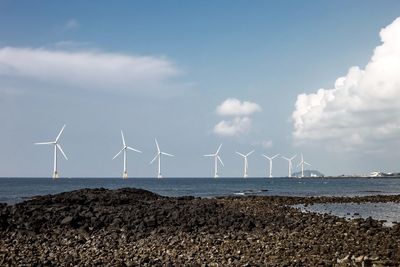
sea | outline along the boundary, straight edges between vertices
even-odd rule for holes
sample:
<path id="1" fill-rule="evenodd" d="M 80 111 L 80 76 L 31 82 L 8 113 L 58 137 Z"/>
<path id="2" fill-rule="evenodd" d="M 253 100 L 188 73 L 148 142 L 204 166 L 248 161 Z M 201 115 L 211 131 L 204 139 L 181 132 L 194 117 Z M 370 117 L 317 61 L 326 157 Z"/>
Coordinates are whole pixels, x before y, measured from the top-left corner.
<path id="1" fill-rule="evenodd" d="M 14 204 L 28 199 L 34 196 L 52 194 L 86 188 L 100 188 L 115 189 L 127 187 L 139 188 L 151 191 L 164 196 L 191 196 L 207 198 L 222 196 L 244 196 L 248 195 L 271 196 L 356 196 L 400 194 L 400 178 L 394 178 L 273 178 L 164 178 L 160 179 L 152 178 L 131 178 L 127 179 L 117 178 L 61 178 L 56 180 L 49 178 L 0 178 L 0 203 Z M 356 217 L 366 218 L 370 216 L 375 219 L 386 221 L 389 226 L 396 222 L 400 222 L 400 203 L 366 203 L 357 205 L 347 204 L 320 204 L 297 207 L 306 212 L 329 213 L 350 219 Z"/>

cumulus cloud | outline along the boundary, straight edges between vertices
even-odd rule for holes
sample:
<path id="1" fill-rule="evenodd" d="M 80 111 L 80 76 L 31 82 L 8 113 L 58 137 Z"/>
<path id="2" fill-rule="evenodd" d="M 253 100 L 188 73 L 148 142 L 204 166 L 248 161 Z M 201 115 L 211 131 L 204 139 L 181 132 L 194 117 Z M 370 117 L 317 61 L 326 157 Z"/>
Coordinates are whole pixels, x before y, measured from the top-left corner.
<path id="1" fill-rule="evenodd" d="M 245 101 L 241 102 L 240 100 L 233 98 L 228 98 L 222 103 L 217 107 L 217 114 L 221 116 L 248 116 L 256 112 L 257 112 L 261 111 L 261 107 L 257 104 L 253 102 Z"/>
<path id="2" fill-rule="evenodd" d="M 251 127 L 251 119 L 247 117 L 237 117 L 231 120 L 224 120 L 220 121 L 216 126 L 215 124 L 214 131 L 215 133 L 221 136 L 238 136 L 242 134 L 245 134 L 249 132 Z"/>
<path id="3" fill-rule="evenodd" d="M 364 69 L 357 67 L 351 67 L 346 75 L 337 79 L 333 89 L 319 89 L 316 93 L 298 95 L 293 114 L 294 128 L 293 137 L 297 143 L 305 143 L 318 142 L 333 148 L 356 149 L 362 147 L 368 150 L 378 146 L 385 146 L 389 149 L 396 141 L 400 135 L 400 17 L 380 32 L 382 44 L 375 49 L 372 57 Z"/>
<path id="4" fill-rule="evenodd" d="M 170 78 L 174 77 L 181 73 L 179 69 L 169 60 L 162 57 L 129 55 L 116 53 L 110 53 L 93 50 L 70 51 L 64 50 L 54 50 L 46 48 L 26 48 L 4 47 L 0 49 L 0 77 L 13 78 L 17 80 L 31 81 L 56 85 L 54 88 L 67 86 L 84 89 L 131 92 L 148 90 L 167 86 Z"/>
<path id="5" fill-rule="evenodd" d="M 79 28 L 80 25 L 78 21 L 77 20 L 72 18 L 73 19 L 70 19 L 66 22 L 64 26 L 64 30 L 73 30 Z"/>
<path id="6" fill-rule="evenodd" d="M 229 98 L 224 101 L 217 107 L 216 112 L 219 116 L 232 117 L 228 120 L 223 120 L 218 123 L 214 128 L 214 133 L 221 136 L 237 136 L 249 133 L 251 129 L 252 124 L 252 120 L 250 117 L 253 113 L 258 112 L 262 110 L 260 106 L 256 103 L 247 101 L 241 101 L 235 98 Z"/>

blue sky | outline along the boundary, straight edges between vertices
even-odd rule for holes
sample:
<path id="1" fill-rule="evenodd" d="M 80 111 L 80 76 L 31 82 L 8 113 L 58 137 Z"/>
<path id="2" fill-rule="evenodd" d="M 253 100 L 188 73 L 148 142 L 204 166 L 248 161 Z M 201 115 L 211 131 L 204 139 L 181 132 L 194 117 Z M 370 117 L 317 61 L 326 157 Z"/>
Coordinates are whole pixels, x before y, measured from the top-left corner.
<path id="1" fill-rule="evenodd" d="M 220 176 L 241 176 L 243 160 L 234 153 L 257 150 L 249 159 L 251 176 L 263 176 L 266 172 L 266 163 L 259 155 L 280 153 L 286 156 L 303 153 L 313 167 L 328 175 L 369 172 L 375 170 L 398 171 L 397 137 L 399 121 L 395 116 L 381 116 L 373 121 L 382 127 L 379 138 L 370 134 L 371 126 L 367 123 L 371 110 L 353 111 L 351 106 L 340 106 L 346 99 L 330 102 L 323 111 L 317 110 L 310 100 L 319 88 L 334 88 L 337 77 L 346 76 L 350 67 L 358 66 L 363 70 L 370 61 L 376 47 L 381 45 L 380 30 L 393 23 L 400 13 L 400 1 L 119 1 L 111 3 L 107 1 L 39 1 L 0 1 L 0 156 L 0 176 L 47 176 L 51 175 L 52 157 L 50 148 L 33 146 L 33 142 L 51 140 L 63 125 L 67 124 L 61 143 L 70 160 L 60 162 L 60 173 L 64 176 L 121 176 L 122 159 L 111 160 L 121 147 L 119 130 L 123 129 L 130 145 L 144 151 L 143 155 L 129 154 L 129 175 L 135 177 L 150 177 L 155 175 L 155 166 L 148 164 L 155 154 L 154 138 L 158 137 L 162 149 L 177 156 L 173 159 L 166 159 L 164 176 L 212 176 L 212 161 L 201 156 L 211 153 L 223 142 L 221 156 L 225 164 Z M 235 115 L 217 114 L 217 107 L 230 98 L 258 104 L 260 111 Z M 274 162 L 275 176 L 287 175 L 287 165 L 282 159 Z M 222 121 L 234 125 L 236 132 L 217 132 L 214 127 Z M 374 90 L 367 88 L 350 88 L 352 100 Z M 336 118 L 335 108 L 348 111 L 350 115 Z M 386 95 L 395 100 L 399 90 L 396 86 Z M 387 114 L 387 110 L 376 104 L 374 114 Z M 299 109 L 295 107 L 300 94 L 305 94 Z M 326 129 L 346 129 L 335 130 L 333 135 L 326 135 Z M 390 114 L 399 114 L 394 102 Z M 325 93 L 318 100 L 328 99 L 330 93 Z M 296 109 L 302 114 L 293 120 Z M 301 121 L 305 124 L 296 128 L 295 123 Z M 347 119 L 351 117 L 351 123 L 344 125 Z M 348 139 L 355 142 L 342 142 Z"/>

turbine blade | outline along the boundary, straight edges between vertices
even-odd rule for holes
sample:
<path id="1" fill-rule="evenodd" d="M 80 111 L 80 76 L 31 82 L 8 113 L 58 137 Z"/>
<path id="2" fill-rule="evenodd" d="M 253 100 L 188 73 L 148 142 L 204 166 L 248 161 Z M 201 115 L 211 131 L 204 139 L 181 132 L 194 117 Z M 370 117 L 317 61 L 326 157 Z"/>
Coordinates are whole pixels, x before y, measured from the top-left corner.
<path id="1" fill-rule="evenodd" d="M 160 152 L 159 144 L 158 143 L 156 138 L 155 141 L 158 152 Z"/>
<path id="2" fill-rule="evenodd" d="M 126 144 L 123 132 L 121 129 L 121 134 L 124 148 L 126 145 Z"/>
<path id="3" fill-rule="evenodd" d="M 292 160 L 286 157 L 282 156 L 282 158 L 288 161 L 290 161 Z"/>
<path id="4" fill-rule="evenodd" d="M 142 153 L 142 151 L 135 149 L 131 147 L 127 147 L 127 149 L 140 153 Z"/>
<path id="5" fill-rule="evenodd" d="M 40 142 L 36 143 L 33 144 L 37 145 L 45 145 L 54 144 L 54 142 Z"/>
<path id="6" fill-rule="evenodd" d="M 56 143 L 58 141 L 60 137 L 66 126 L 65 123 L 64 125 L 59 133 L 56 138 L 55 141 Z"/>
<path id="7" fill-rule="evenodd" d="M 270 158 L 273 159 L 279 156 L 279 154 L 277 154 L 272 157 Z"/>
<path id="8" fill-rule="evenodd" d="M 218 154 L 222 146 L 222 143 L 221 143 L 218 148 L 215 154 Z"/>
<path id="9" fill-rule="evenodd" d="M 217 158 L 220 162 L 222 165 L 223 167 L 224 165 L 224 164 L 219 156 L 217 156 Z"/>
<path id="10" fill-rule="evenodd" d="M 117 157 L 123 152 L 124 148 L 122 148 L 113 158 L 113 160 Z"/>
<path id="11" fill-rule="evenodd" d="M 252 152 L 253 154 L 255 150 L 253 150 L 247 154 L 246 157 L 252 154 Z"/>
<path id="12" fill-rule="evenodd" d="M 56 144 L 57 147 L 60 151 L 66 160 L 68 160 L 68 159 L 64 152 L 59 144 Z"/>
<path id="13" fill-rule="evenodd" d="M 260 156 L 262 156 L 267 159 L 270 160 L 271 160 L 273 159 L 263 154 Z"/>
<path id="14" fill-rule="evenodd" d="M 243 157 L 247 157 L 245 155 L 239 152 L 237 152 L 235 153 Z"/>
<path id="15" fill-rule="evenodd" d="M 302 165 L 302 162 L 301 162 L 296 166 L 299 167 Z"/>
<path id="16" fill-rule="evenodd" d="M 173 155 L 165 152 L 161 152 L 161 154 L 172 157 L 176 157 Z"/>
<path id="17" fill-rule="evenodd" d="M 202 155 L 206 157 L 211 157 L 216 155 L 214 154 L 209 154 L 205 155 Z"/>
<path id="18" fill-rule="evenodd" d="M 292 160 L 298 156 L 296 155 L 295 155 L 291 158 L 289 159 Z"/>
<path id="19" fill-rule="evenodd" d="M 156 155 L 149 164 L 151 164 L 159 157 L 160 153 L 157 153 Z"/>
<path id="20" fill-rule="evenodd" d="M 306 162 L 303 163 L 310 166 L 312 166 L 312 165 Z"/>

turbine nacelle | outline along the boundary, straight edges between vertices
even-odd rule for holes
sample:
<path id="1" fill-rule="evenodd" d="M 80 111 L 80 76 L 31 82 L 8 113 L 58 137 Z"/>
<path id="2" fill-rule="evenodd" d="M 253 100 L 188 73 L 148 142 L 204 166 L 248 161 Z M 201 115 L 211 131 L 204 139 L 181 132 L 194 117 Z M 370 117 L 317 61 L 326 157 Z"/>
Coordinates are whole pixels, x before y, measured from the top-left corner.
<path id="1" fill-rule="evenodd" d="M 174 155 L 164 152 L 161 151 L 158 142 L 156 138 L 155 141 L 156 146 L 157 150 L 157 153 L 155 157 L 153 158 L 149 164 L 152 164 L 157 158 L 158 160 L 158 169 L 157 178 L 162 178 L 161 169 L 161 156 L 163 155 L 171 157 L 175 157 Z"/>
<path id="2" fill-rule="evenodd" d="M 292 167 L 292 162 L 296 157 L 298 155 L 296 155 L 292 156 L 291 158 L 289 158 L 282 156 L 282 158 L 288 161 L 288 175 L 289 179 L 291 177 Z"/>
<path id="3" fill-rule="evenodd" d="M 224 165 L 224 164 L 222 160 L 219 155 L 219 152 L 222 146 L 222 144 L 220 144 L 217 150 L 214 154 L 208 154 L 203 156 L 208 157 L 213 157 L 214 159 L 214 178 L 218 178 L 219 177 L 218 170 L 218 161 L 220 162 L 223 167 Z"/>
<path id="4" fill-rule="evenodd" d="M 312 166 L 310 165 L 312 164 L 310 164 L 305 161 L 304 162 L 303 154 L 301 154 L 301 160 L 299 164 L 296 166 L 299 167 L 301 166 L 301 177 L 304 177 L 304 165 Z"/>
<path id="5" fill-rule="evenodd" d="M 273 159 L 274 159 L 280 155 L 278 154 L 277 154 L 271 157 L 265 156 L 267 155 L 262 154 L 261 156 L 262 156 L 267 159 L 269 160 L 269 177 L 272 178 L 272 163 Z"/>
<path id="6" fill-rule="evenodd" d="M 239 155 L 244 158 L 244 173 L 243 177 L 245 178 L 248 177 L 248 161 L 247 157 L 251 155 L 254 151 L 255 150 L 253 150 L 246 154 L 246 155 L 239 152 L 235 152 Z"/>
<path id="7" fill-rule="evenodd" d="M 127 167 L 127 157 L 126 152 L 127 150 L 131 150 L 140 153 L 142 153 L 142 151 L 135 149 L 126 145 L 126 143 L 123 132 L 121 129 L 121 135 L 122 139 L 123 147 L 113 158 L 113 160 L 116 158 L 123 152 L 124 156 L 124 163 L 123 176 L 124 180 L 126 178 L 128 178 Z"/>
<path id="8" fill-rule="evenodd" d="M 36 145 L 54 145 L 54 156 L 53 173 L 52 177 L 54 178 L 58 178 L 59 177 L 57 167 L 57 151 L 60 151 L 63 156 L 67 161 L 68 159 L 61 146 L 58 142 L 66 126 L 65 123 L 54 141 L 48 142 L 43 142 L 33 143 Z"/>

